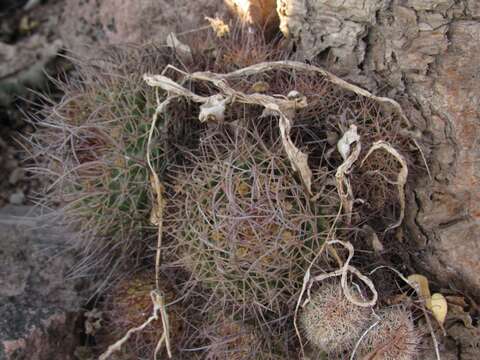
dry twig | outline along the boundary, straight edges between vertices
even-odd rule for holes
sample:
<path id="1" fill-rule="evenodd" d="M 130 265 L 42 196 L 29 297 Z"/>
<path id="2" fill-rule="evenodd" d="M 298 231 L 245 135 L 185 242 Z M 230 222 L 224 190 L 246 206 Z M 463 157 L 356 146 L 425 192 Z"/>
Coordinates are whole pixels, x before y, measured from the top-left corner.
<path id="1" fill-rule="evenodd" d="M 394 156 L 396 160 L 401 164 L 401 168 L 398 174 L 396 184 L 398 189 L 400 206 L 400 214 L 398 220 L 393 224 L 392 224 L 385 229 L 384 232 L 391 230 L 400 226 L 404 218 L 405 208 L 405 185 L 407 181 L 408 173 L 408 169 L 407 164 L 403 156 L 394 148 L 388 143 L 383 141 L 379 141 L 374 143 L 362 161 L 360 166 L 362 166 L 369 156 L 374 152 L 382 149 L 387 152 Z"/>

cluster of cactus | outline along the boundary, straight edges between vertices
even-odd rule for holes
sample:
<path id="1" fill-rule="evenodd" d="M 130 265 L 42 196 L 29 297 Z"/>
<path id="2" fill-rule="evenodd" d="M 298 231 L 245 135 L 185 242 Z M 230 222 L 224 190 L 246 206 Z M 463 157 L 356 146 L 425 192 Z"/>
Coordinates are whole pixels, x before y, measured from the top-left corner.
<path id="1" fill-rule="evenodd" d="M 174 187 L 176 192 L 171 201 L 168 232 L 174 235 L 180 262 L 204 288 L 210 289 L 225 306 L 244 318 L 252 316 L 265 320 L 268 314 L 283 315 L 295 302 L 295 296 L 302 285 L 303 276 L 310 261 L 318 251 L 322 242 L 323 220 L 309 202 L 300 183 L 296 181 L 291 165 L 278 140 L 267 146 L 255 128 L 248 130 L 248 125 L 240 124 L 217 128 L 202 139 L 199 150 L 188 157 L 191 165 L 177 168 Z"/>
<path id="2" fill-rule="evenodd" d="M 210 339 L 208 358 L 254 358 L 263 358 L 265 345 L 255 339 L 256 332 L 282 322 L 289 324 L 302 287 L 305 273 L 320 250 L 329 228 L 327 217 L 337 213 L 338 197 L 332 181 L 334 171 L 343 160 L 334 149 L 344 130 L 354 121 L 358 126 L 365 152 L 374 141 L 385 139 L 401 149 L 409 145 L 397 122 L 382 112 L 373 100 L 364 100 L 328 81 L 320 73 L 280 70 L 228 80 L 236 91 L 282 97 L 294 90 L 307 97 L 308 106 L 296 110 L 291 136 L 296 146 L 309 154 L 309 165 L 314 173 L 312 190 L 320 196 L 313 202 L 294 171 L 282 144 L 276 118 L 263 114 L 263 108 L 238 102 L 229 104 L 225 114 L 225 124 L 203 126 L 198 123 L 199 106 L 178 97 L 172 101 L 154 133 L 151 155 L 154 167 L 166 185 L 164 221 L 163 265 L 174 264 L 179 275 L 175 282 L 183 283 L 186 272 L 193 284 L 185 298 L 193 302 L 194 293 L 212 302 L 202 309 L 207 313 L 223 308 L 233 320 L 223 321 Z M 159 73 L 169 63 L 188 71 L 207 70 L 223 73 L 264 61 L 285 59 L 287 55 L 278 43 L 269 43 L 249 30 L 234 28 L 228 36 L 198 41 L 196 32 L 182 39 L 192 46 L 192 60 L 184 59 L 172 49 L 132 49 L 109 52 L 102 62 L 91 64 L 80 62 L 74 79 L 59 85 L 66 96 L 43 113 L 42 126 L 34 135 L 35 158 L 40 164 L 33 169 L 46 172 L 53 177 L 47 188 L 47 205 L 61 206 L 63 218 L 79 233 L 79 247 L 84 253 L 77 269 L 82 276 L 93 267 L 106 284 L 112 283 L 108 275 L 125 273 L 125 265 L 133 262 L 153 264 L 152 258 L 157 228 L 149 222 L 152 207 L 150 171 L 146 163 L 147 141 L 158 94 L 142 80 L 143 73 Z M 371 310 L 356 306 L 343 297 L 340 284 L 333 282 L 322 285 L 302 311 L 300 321 L 307 339 L 312 346 L 336 357 L 351 350 L 372 322 Z M 381 311 L 382 322 L 366 335 L 357 351 L 366 355 L 376 352 L 381 359 L 411 360 L 416 353 L 417 339 L 411 318 L 405 309 Z M 352 184 L 355 196 L 364 199 L 362 212 L 381 212 L 396 205 L 392 190 L 384 184 L 397 173 L 398 165 L 383 154 L 375 154 L 361 168 L 354 168 Z M 123 331 L 142 322 L 149 311 L 153 275 L 122 281 L 109 292 L 111 325 Z M 211 97 L 215 90 L 200 81 L 185 81 L 192 92 Z M 224 347 L 224 338 L 244 331 L 247 342 L 233 341 Z M 151 334 L 142 338 L 149 349 L 153 348 L 156 337 Z"/>
<path id="3" fill-rule="evenodd" d="M 353 303 L 344 296 L 342 288 L 339 282 L 331 282 L 323 285 L 312 296 L 300 315 L 300 323 L 306 338 L 314 352 L 322 351 L 330 358 L 344 358 L 347 354 L 351 354 L 358 342 L 357 355 L 361 358 L 368 358 L 372 356 L 376 359 L 389 360 L 414 360 L 418 353 L 419 335 L 415 328 L 410 312 L 402 307 L 390 307 L 382 309 L 375 315 L 371 308 L 359 306 Z"/>

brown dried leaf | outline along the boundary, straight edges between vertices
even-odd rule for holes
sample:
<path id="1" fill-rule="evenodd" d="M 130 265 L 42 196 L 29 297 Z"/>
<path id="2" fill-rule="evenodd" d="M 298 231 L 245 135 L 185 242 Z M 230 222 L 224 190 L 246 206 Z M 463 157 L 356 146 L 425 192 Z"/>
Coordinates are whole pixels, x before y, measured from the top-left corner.
<path id="1" fill-rule="evenodd" d="M 448 301 L 448 297 L 447 296 L 448 308 L 448 315 L 447 320 L 453 320 L 451 321 L 461 320 L 463 323 L 465 327 L 470 329 L 474 328 L 471 315 L 467 312 L 465 311 L 463 307 L 454 303 L 453 304 Z"/>
<path id="2" fill-rule="evenodd" d="M 316 66 L 294 61 L 275 61 L 260 63 L 225 74 L 206 72 L 186 73 L 169 64 L 163 71 L 173 70 L 182 74 L 187 79 L 210 82 L 220 90 L 226 99 L 234 99 L 239 103 L 260 105 L 265 108 L 265 112 L 279 116 L 279 122 L 281 130 L 282 142 L 293 167 L 300 175 L 308 192 L 312 194 L 311 190 L 312 174 L 311 170 L 308 166 L 308 155 L 303 153 L 295 146 L 290 138 L 290 132 L 291 122 L 296 109 L 306 105 L 303 100 L 307 98 L 297 99 L 286 99 L 257 93 L 247 94 L 237 91 L 229 86 L 226 81 L 231 78 L 254 75 L 275 69 L 284 69 L 292 71 L 308 71 L 323 75 L 332 83 L 357 94 L 375 100 L 381 104 L 393 107 L 409 127 L 409 122 L 398 103 L 391 99 L 383 97 L 378 97 L 363 89 L 347 82 L 328 72 Z M 176 95 L 186 97 L 198 103 L 204 103 L 209 99 L 193 93 L 170 79 L 160 75 L 144 75 L 145 81 L 151 86 L 157 86 Z M 403 186 L 398 185 L 401 192 L 401 198 L 402 212 L 400 222 L 403 220 L 404 206 Z M 399 180 L 403 179 L 404 170 L 402 165 L 402 171 L 399 175 Z M 380 144 L 376 144 L 377 148 L 384 147 Z M 387 229 L 399 226 L 396 224 Z M 403 158 L 398 154 L 399 161 Z M 372 147 L 371 152 L 377 149 Z"/>
<path id="3" fill-rule="evenodd" d="M 289 159 L 295 171 L 299 173 L 304 184 L 309 194 L 312 195 L 311 187 L 312 183 L 312 178 L 313 174 L 308 164 L 308 155 L 299 150 L 294 144 L 290 136 L 291 125 L 291 121 L 282 113 L 279 120 L 280 134 L 281 132 L 282 143 Z"/>
<path id="4" fill-rule="evenodd" d="M 136 327 L 129 329 L 123 337 L 108 347 L 106 351 L 99 356 L 99 360 L 106 360 L 112 356 L 115 353 L 121 350 L 121 348 L 129 339 L 134 333 L 142 331 L 152 322 L 161 318 L 163 326 L 163 330 L 164 330 L 155 350 L 154 359 L 157 359 L 159 351 L 164 343 L 165 344 L 168 357 L 172 359 L 170 344 L 169 331 L 168 316 L 166 312 L 163 295 L 156 291 L 151 291 L 151 298 L 153 305 L 152 315 L 142 324 Z"/>
<path id="5" fill-rule="evenodd" d="M 426 300 L 431 298 L 431 294 L 430 292 L 428 279 L 424 276 L 419 274 L 413 274 L 409 276 L 408 276 L 407 280 L 412 287 L 417 290 L 417 292 L 420 296 Z"/>
<path id="6" fill-rule="evenodd" d="M 349 301 L 358 306 L 365 307 L 372 307 L 377 303 L 378 297 L 378 293 L 371 279 L 364 275 L 355 267 L 349 264 L 354 255 L 354 248 L 351 243 L 334 239 L 325 243 L 328 245 L 332 245 L 339 244 L 348 250 L 349 254 L 347 259 L 341 268 L 333 272 L 318 275 L 314 277 L 310 277 L 310 273 L 308 272 L 304 275 L 309 277 L 308 284 L 306 287 L 307 298 L 302 305 L 303 308 L 310 300 L 311 295 L 310 291 L 312 286 L 315 282 L 322 281 L 329 278 L 340 276 L 341 278 L 341 285 L 345 296 Z M 350 287 L 347 283 L 348 273 L 356 275 L 370 290 L 372 294 L 372 298 L 368 300 L 363 299 L 359 300 L 355 296 L 351 294 Z"/>

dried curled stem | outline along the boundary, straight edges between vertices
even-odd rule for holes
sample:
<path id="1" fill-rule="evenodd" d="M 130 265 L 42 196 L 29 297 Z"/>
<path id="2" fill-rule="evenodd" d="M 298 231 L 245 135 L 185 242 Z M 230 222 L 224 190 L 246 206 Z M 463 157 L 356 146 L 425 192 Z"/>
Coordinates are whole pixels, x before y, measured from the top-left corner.
<path id="1" fill-rule="evenodd" d="M 388 143 L 384 141 L 376 141 L 372 146 L 362 161 L 360 166 L 362 166 L 367 159 L 374 151 L 383 150 L 390 154 L 400 163 L 401 167 L 397 177 L 397 181 L 394 183 L 397 187 L 399 195 L 400 209 L 400 213 L 399 217 L 397 221 L 386 228 L 384 232 L 391 230 L 400 226 L 404 218 L 405 208 L 405 185 L 407 181 L 408 173 L 408 169 L 407 164 L 404 158 L 393 146 Z"/>
<path id="2" fill-rule="evenodd" d="M 109 347 L 99 358 L 99 360 L 106 360 L 114 353 L 120 350 L 123 344 L 127 342 L 131 335 L 144 329 L 152 322 L 161 318 L 163 328 L 163 332 L 156 346 L 154 354 L 154 359 L 156 359 L 164 343 L 166 348 L 168 357 L 172 358 L 170 339 L 170 333 L 168 317 L 163 295 L 160 290 L 159 278 L 161 255 L 163 227 L 163 212 L 164 208 L 163 189 L 164 188 L 152 164 L 151 153 L 153 134 L 157 124 L 159 114 L 163 112 L 173 98 L 169 98 L 163 102 L 160 103 L 158 95 L 157 100 L 158 106 L 153 116 L 148 138 L 147 147 L 147 162 L 150 172 L 152 191 L 156 200 L 153 206 L 150 218 L 151 223 L 158 226 L 156 254 L 155 271 L 155 279 L 156 289 L 151 292 L 151 297 L 153 305 L 152 315 L 140 326 L 129 329 L 123 337 Z"/>
<path id="3" fill-rule="evenodd" d="M 171 350 L 170 350 L 168 334 L 169 334 L 168 319 L 162 294 L 154 289 L 151 293 L 152 302 L 154 306 L 151 316 L 142 324 L 136 327 L 129 329 L 124 336 L 113 344 L 109 346 L 105 352 L 99 356 L 99 360 L 106 360 L 116 352 L 120 351 L 121 347 L 125 344 L 134 333 L 142 331 L 152 322 L 159 319 L 161 317 L 163 324 L 164 331 L 155 349 L 155 360 L 163 343 L 165 343 L 167 348 L 168 357 L 172 358 Z"/>
<path id="4" fill-rule="evenodd" d="M 325 274 L 322 274 L 311 278 L 307 290 L 307 298 L 302 306 L 305 306 L 308 302 L 311 296 L 310 291 L 313 283 L 324 280 L 331 277 L 341 276 L 341 285 L 345 296 L 349 301 L 358 306 L 365 307 L 371 307 L 375 305 L 378 298 L 378 294 L 372 281 L 353 266 L 349 264 L 354 254 L 354 250 L 353 246 L 350 242 L 346 242 L 335 239 L 327 242 L 328 245 L 340 244 L 348 250 L 349 254 L 347 259 L 342 267 L 336 271 Z M 357 300 L 351 293 L 350 288 L 347 283 L 347 277 L 349 271 L 354 274 L 369 288 L 373 295 L 371 299 L 367 301 L 362 300 L 362 301 Z"/>
<path id="5" fill-rule="evenodd" d="M 274 61 L 260 63 L 225 74 L 214 73 L 209 71 L 201 72 L 187 73 L 169 64 L 160 75 L 145 74 L 144 79 L 148 85 L 160 88 L 168 92 L 170 96 L 181 96 L 203 105 L 200 121 L 212 120 L 221 121 L 222 117 L 219 110 L 224 109 L 225 104 L 233 102 L 262 106 L 267 114 L 278 116 L 282 142 L 293 168 L 298 172 L 309 194 L 313 196 L 311 187 L 312 181 L 312 172 L 308 164 L 308 155 L 295 146 L 290 135 L 295 110 L 306 107 L 306 99 L 302 97 L 289 98 L 284 96 L 272 96 L 258 93 L 248 94 L 234 89 L 228 84 L 227 80 L 250 76 L 273 70 L 289 69 L 287 70 L 313 72 L 323 76 L 332 83 L 357 94 L 394 108 L 409 128 L 411 124 L 404 114 L 399 104 L 390 98 L 378 97 L 359 87 L 351 84 L 320 68 L 315 66 L 293 61 Z M 184 76 L 182 82 L 189 80 L 200 81 L 212 83 L 220 92 L 211 96 L 201 96 L 196 94 L 164 75 L 170 69 Z M 208 113 L 209 108 L 212 112 Z"/>

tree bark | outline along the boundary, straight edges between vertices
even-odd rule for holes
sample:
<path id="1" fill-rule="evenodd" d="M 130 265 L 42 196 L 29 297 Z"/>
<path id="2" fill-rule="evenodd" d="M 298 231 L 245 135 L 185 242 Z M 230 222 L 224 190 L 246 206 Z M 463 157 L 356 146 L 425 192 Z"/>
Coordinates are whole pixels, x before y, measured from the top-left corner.
<path id="1" fill-rule="evenodd" d="M 480 103 L 480 3 L 476 0 L 277 0 L 277 7 L 282 31 L 295 40 L 304 58 L 321 60 L 325 67 L 348 80 L 362 85 L 372 91 L 390 96 L 402 103 L 411 120 L 422 133 L 419 139 L 427 150 L 427 156 L 431 179 L 426 176 L 418 180 L 410 192 L 406 240 L 413 242 L 418 250 L 413 257 L 419 267 L 434 274 L 444 285 L 467 289 L 476 296 L 480 295 L 480 242 L 477 235 L 480 231 L 480 169 L 479 165 Z"/>

